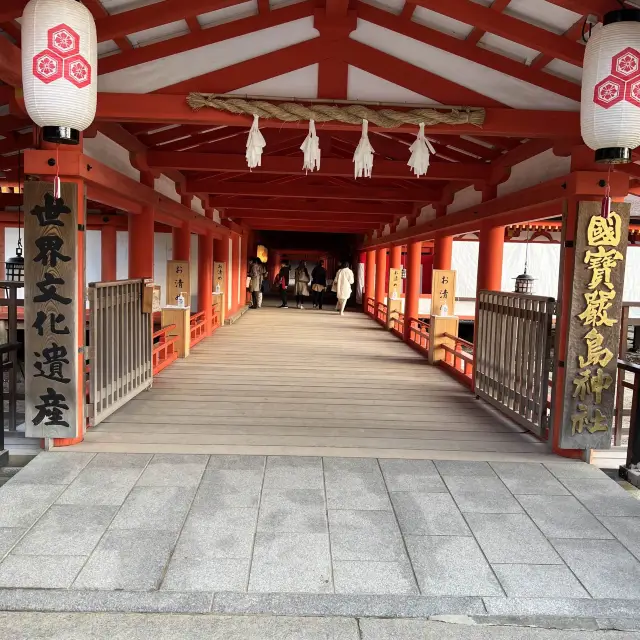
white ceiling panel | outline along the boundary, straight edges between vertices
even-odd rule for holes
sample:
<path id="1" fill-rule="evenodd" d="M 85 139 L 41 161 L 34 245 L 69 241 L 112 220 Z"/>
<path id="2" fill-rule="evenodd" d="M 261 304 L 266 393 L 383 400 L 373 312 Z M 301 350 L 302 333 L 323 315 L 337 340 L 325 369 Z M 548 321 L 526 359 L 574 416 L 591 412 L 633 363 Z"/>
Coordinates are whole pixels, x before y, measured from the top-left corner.
<path id="1" fill-rule="evenodd" d="M 569 99 L 463 58 L 459 57 L 362 20 L 358 20 L 358 27 L 349 37 L 445 78 L 458 84 L 499 101 L 513 108 L 536 109 L 579 110 L 579 102 Z M 424 93 L 428 93 L 427 86 Z"/>
<path id="2" fill-rule="evenodd" d="M 535 59 L 539 52 L 533 49 L 493 34 L 489 33 L 485 33 L 479 41 L 478 45 L 495 52 L 523 63 L 529 64 Z"/>
<path id="3" fill-rule="evenodd" d="M 101 57 L 107 56 L 120 51 L 119 46 L 112 40 L 104 42 L 99 42 L 97 48 L 98 52 L 98 56 Z"/>
<path id="4" fill-rule="evenodd" d="M 131 10 L 161 2 L 163 0 L 99 0 L 108 13 L 112 15 L 118 13 Z"/>
<path id="5" fill-rule="evenodd" d="M 258 14 L 258 7 L 257 0 L 251 0 L 251 1 L 202 14 L 197 17 L 199 24 L 203 27 L 208 27 L 218 25 L 238 19 L 247 17 Z"/>
<path id="6" fill-rule="evenodd" d="M 244 87 L 232 93 L 238 95 L 261 96 L 306 99 L 313 99 L 317 98 L 318 88 L 318 65 L 314 64 L 304 68 Z"/>
<path id="7" fill-rule="evenodd" d="M 466 38 L 472 31 L 473 27 L 464 23 L 434 11 L 420 7 L 416 7 L 412 17 L 412 21 L 425 25 L 434 29 L 454 36 L 461 39 Z"/>
<path id="8" fill-rule="evenodd" d="M 183 35 L 189 32 L 189 28 L 185 20 L 180 20 L 138 32 L 127 36 L 128 39 L 134 47 L 142 46 L 164 40 L 179 35 Z"/>
<path id="9" fill-rule="evenodd" d="M 98 85 L 99 91 L 118 92 L 147 93 L 183 81 L 299 43 L 317 37 L 317 32 L 313 26 L 313 18 L 309 17 L 221 42 L 208 45 L 167 57 L 105 74 L 99 77 Z"/>
<path id="10" fill-rule="evenodd" d="M 436 105 L 441 104 L 424 96 L 371 74 L 356 67 L 348 66 L 348 91 L 347 100 L 398 103 L 405 103 L 419 105 L 431 104 Z"/>
<path id="11" fill-rule="evenodd" d="M 524 21 L 544 28 L 555 33 L 560 34 L 566 31 L 582 17 L 578 14 L 546 1 L 547 0 L 511 0 L 504 13 L 520 19 Z"/>
<path id="12" fill-rule="evenodd" d="M 404 6 L 405 0 L 362 0 L 367 4 L 380 8 L 396 15 L 400 14 Z"/>
<path id="13" fill-rule="evenodd" d="M 544 70 L 559 77 L 567 79 L 578 84 L 581 84 L 582 78 L 582 68 L 558 59 L 554 59 L 544 67 Z"/>
<path id="14" fill-rule="evenodd" d="M 269 0 L 271 8 L 278 8 L 300 3 L 306 0 Z"/>

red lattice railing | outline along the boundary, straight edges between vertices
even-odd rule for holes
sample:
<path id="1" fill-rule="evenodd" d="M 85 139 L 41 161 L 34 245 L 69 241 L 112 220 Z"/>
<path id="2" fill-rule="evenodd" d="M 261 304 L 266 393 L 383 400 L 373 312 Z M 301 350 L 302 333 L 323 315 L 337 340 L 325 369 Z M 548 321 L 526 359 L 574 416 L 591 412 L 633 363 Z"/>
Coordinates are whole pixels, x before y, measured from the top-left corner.
<path id="1" fill-rule="evenodd" d="M 372 317 L 376 316 L 375 315 L 375 303 L 374 299 L 370 298 L 367 298 L 366 303 L 366 313 Z"/>
<path id="2" fill-rule="evenodd" d="M 193 347 L 207 335 L 207 331 L 205 315 L 204 311 L 192 315 L 190 319 L 190 346 Z"/>
<path id="3" fill-rule="evenodd" d="M 424 353 L 424 355 L 428 355 L 430 342 L 429 333 L 429 323 L 425 321 L 421 321 L 411 317 L 409 320 L 410 325 L 409 338 L 409 343 L 418 350 Z"/>
<path id="4" fill-rule="evenodd" d="M 376 320 L 386 328 L 388 316 L 388 307 L 383 303 L 377 303 L 376 316 Z"/>
<path id="5" fill-rule="evenodd" d="M 211 330 L 212 332 L 221 326 L 220 319 L 219 307 L 219 303 L 213 303 L 211 310 L 211 321 L 212 325 Z"/>
<path id="6" fill-rule="evenodd" d="M 446 344 L 440 345 L 445 352 L 445 358 L 439 363 L 463 383 L 471 388 L 473 387 L 473 366 L 474 358 L 473 351 L 474 347 L 472 343 L 461 339 L 456 336 L 445 332 L 443 335 L 453 341 L 456 346 L 452 347 Z"/>
<path id="7" fill-rule="evenodd" d="M 164 327 L 154 333 L 152 337 L 153 341 L 152 361 L 153 375 L 156 375 L 178 358 L 178 354 L 175 344 L 178 340 L 178 336 L 168 336 L 167 333 L 177 328 L 175 324 L 171 324 Z"/>
<path id="8" fill-rule="evenodd" d="M 404 314 L 397 312 L 393 312 L 392 315 L 390 331 L 400 338 L 404 340 L 404 329 L 405 319 Z"/>

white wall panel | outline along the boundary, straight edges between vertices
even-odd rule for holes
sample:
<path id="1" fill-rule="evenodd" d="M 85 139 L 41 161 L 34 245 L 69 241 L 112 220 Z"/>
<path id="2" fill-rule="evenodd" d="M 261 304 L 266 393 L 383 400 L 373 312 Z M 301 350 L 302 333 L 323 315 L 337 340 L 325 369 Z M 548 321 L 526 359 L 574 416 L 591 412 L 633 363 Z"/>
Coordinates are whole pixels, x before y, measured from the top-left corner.
<path id="1" fill-rule="evenodd" d="M 280 97 L 287 98 L 316 99 L 318 94 L 318 64 L 314 64 L 309 66 L 256 83 L 237 89 L 232 93 L 242 95 L 259 96 Z"/>
<path id="2" fill-rule="evenodd" d="M 454 199 L 451 205 L 448 206 L 447 210 L 447 214 L 449 214 L 457 212 L 473 206 L 481 202 L 482 198 L 482 192 L 475 189 L 476 188 L 472 185 L 459 191 L 454 195 Z"/>
<path id="3" fill-rule="evenodd" d="M 440 105 L 441 104 L 423 95 L 414 92 L 350 65 L 348 69 L 348 92 L 347 99 L 352 100 L 400 103 Z M 428 87 L 425 87 L 425 95 L 428 91 Z"/>
<path id="4" fill-rule="evenodd" d="M 548 150 L 517 165 L 512 168 L 510 178 L 505 182 L 498 185 L 497 191 L 498 197 L 515 192 L 528 187 L 533 186 L 554 178 L 566 175 L 570 170 L 570 158 L 555 156 L 552 150 Z"/>
<path id="5" fill-rule="evenodd" d="M 83 152 L 90 157 L 123 174 L 137 181 L 140 181 L 140 172 L 134 168 L 130 161 L 130 156 L 128 151 L 101 133 L 98 133 L 95 138 L 83 138 Z"/>

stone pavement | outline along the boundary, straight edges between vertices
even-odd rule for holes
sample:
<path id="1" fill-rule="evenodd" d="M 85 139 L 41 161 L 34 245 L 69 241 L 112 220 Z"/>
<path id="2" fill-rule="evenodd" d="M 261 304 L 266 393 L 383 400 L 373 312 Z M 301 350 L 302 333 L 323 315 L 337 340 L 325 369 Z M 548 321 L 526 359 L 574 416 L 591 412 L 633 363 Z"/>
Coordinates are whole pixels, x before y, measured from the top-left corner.
<path id="1" fill-rule="evenodd" d="M 62 452 L 41 454 L 0 490 L 0 610 L 63 611 L 124 611 L 194 613 L 427 617 L 438 614 L 518 616 L 555 615 L 594 618 L 640 618 L 640 503 L 593 466 L 567 461 L 545 464 L 373 459 L 145 454 L 98 454 Z"/>
<path id="2" fill-rule="evenodd" d="M 402 620 L 335 618 L 307 618 L 263 616 L 168 615 L 156 614 L 0 613 L 0 640 L 32 640 L 37 637 L 52 640 L 139 640 L 327 640 L 639 640 L 640 634 L 632 631 L 599 631 L 599 626 L 582 626 L 573 624 L 566 628 L 530 628 L 518 626 L 494 626 L 476 625 L 474 620 L 464 620 L 465 625 L 425 620 Z M 636 629 L 621 623 L 619 629 Z"/>

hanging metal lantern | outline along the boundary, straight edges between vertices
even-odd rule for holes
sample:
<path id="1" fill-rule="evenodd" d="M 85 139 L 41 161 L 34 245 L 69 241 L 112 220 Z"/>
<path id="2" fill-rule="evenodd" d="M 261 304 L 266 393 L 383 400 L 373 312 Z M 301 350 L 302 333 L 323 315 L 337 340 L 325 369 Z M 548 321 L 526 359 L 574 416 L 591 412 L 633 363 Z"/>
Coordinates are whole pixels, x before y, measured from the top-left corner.
<path id="1" fill-rule="evenodd" d="M 528 294 L 532 294 L 534 290 L 534 284 L 535 278 L 526 273 L 526 267 L 524 273 L 518 276 L 515 280 L 515 293 Z"/>
<path id="2" fill-rule="evenodd" d="M 95 22 L 89 10 L 82 4 L 73 0 L 30 0 L 24 10 L 21 26 L 23 88 L 25 106 L 31 119 L 42 128 L 44 141 L 66 144 L 79 144 L 80 132 L 91 125 L 95 117 L 97 94 L 97 42 Z"/>
<path id="3" fill-rule="evenodd" d="M 640 145 L 640 9 L 623 9 L 610 12 L 604 16 L 603 25 L 595 27 L 585 49 L 581 99 L 581 133 L 586 144 L 595 151 L 595 161 L 611 164 L 631 162 L 631 150 Z"/>
<path id="4" fill-rule="evenodd" d="M 16 282 L 24 282 L 24 261 L 21 241 L 19 239 L 16 251 L 16 256 L 8 259 L 5 263 L 5 276 L 6 280 Z"/>

